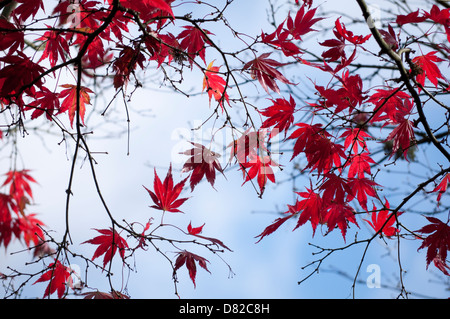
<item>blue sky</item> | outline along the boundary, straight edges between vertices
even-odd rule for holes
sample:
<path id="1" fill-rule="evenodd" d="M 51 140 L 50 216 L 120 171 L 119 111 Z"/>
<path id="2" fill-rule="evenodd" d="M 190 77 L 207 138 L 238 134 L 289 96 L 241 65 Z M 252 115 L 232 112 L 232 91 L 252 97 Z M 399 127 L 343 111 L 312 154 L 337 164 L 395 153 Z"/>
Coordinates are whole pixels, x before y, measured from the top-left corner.
<path id="1" fill-rule="evenodd" d="M 208 183 L 201 183 L 192 194 L 187 189 L 183 196 L 192 196 L 183 206 L 184 214 L 168 214 L 165 220 L 184 228 L 191 222 L 195 227 L 204 224 L 203 235 L 221 239 L 233 252 L 221 255 L 235 273 L 231 277 L 227 264 L 215 256 L 199 253 L 210 261 L 208 265 L 211 274 L 199 268 L 197 274 L 197 288 L 193 286 L 184 267 L 179 273 L 178 293 L 183 298 L 352 298 L 351 281 L 332 271 L 341 270 L 353 277 L 364 248 L 361 244 L 347 251 L 337 252 L 327 259 L 320 272 L 301 285 L 296 284 L 313 269 L 300 269 L 316 258 L 311 254 L 317 250 L 307 244 L 312 242 L 329 247 L 339 247 L 345 244 L 339 232 L 335 231 L 322 239 L 319 229 L 313 239 L 309 223 L 293 232 L 294 224 L 286 224 L 277 231 L 257 244 L 255 237 L 277 217 L 274 212 L 285 210 L 286 204 L 292 204 L 293 199 L 291 185 L 287 183 L 267 189 L 263 198 L 259 199 L 250 182 L 241 187 L 242 177 L 239 172 L 229 171 L 225 178 L 218 174 L 214 190 Z M 91 151 L 109 153 L 96 155 L 96 168 L 103 194 L 114 216 L 119 220 L 146 222 L 151 217 L 158 221 L 161 213 L 148 207 L 152 202 L 142 186 L 152 187 L 154 165 L 157 169 L 158 176 L 164 177 L 169 163 L 173 163 L 175 182 L 184 177 L 177 170 L 181 169 L 183 159 L 175 155 L 180 145 L 177 132 L 189 132 L 189 122 L 203 121 L 209 114 L 207 95 L 194 96 L 188 99 L 181 95 L 155 89 L 137 91 L 133 97 L 131 117 L 130 155 L 127 155 L 128 141 L 126 134 L 114 139 L 96 139 L 96 132 L 89 138 Z M 39 137 L 29 136 L 19 141 L 25 166 L 31 169 L 39 184 L 35 188 L 36 210 L 56 237 L 64 231 L 65 190 L 70 172 L 72 145 L 60 144 L 61 136 L 45 138 L 44 144 Z M 90 257 L 95 248 L 88 245 L 77 245 L 97 234 L 91 229 L 109 227 L 108 219 L 95 191 L 88 163 L 80 159 L 76 171 L 70 217 L 74 249 Z M 136 273 L 123 269 L 116 263 L 114 280 L 117 285 L 126 284 L 128 293 L 135 298 L 174 298 L 171 269 L 165 260 L 153 252 L 142 252 L 135 255 Z M 405 276 L 407 289 L 432 297 L 447 297 L 443 285 L 439 284 L 439 273 L 432 267 L 426 272 L 424 251 L 417 253 L 418 241 L 402 242 L 402 260 L 408 272 Z M 228 20 L 240 30 L 252 35 L 257 35 L 266 24 L 266 2 L 236 1 L 230 6 Z M 396 249 L 386 250 L 383 241 L 372 244 L 358 277 L 364 282 L 368 278 L 367 265 L 380 264 L 382 285 L 395 286 L 398 271 Z M 397 295 L 394 290 L 378 288 L 369 288 L 364 284 L 356 286 L 356 298 L 391 298 Z M 10 256 L 8 250 L 0 259 L 0 272 L 11 259 L 18 265 L 31 261 L 30 254 L 17 254 Z M 107 282 L 102 272 L 94 272 L 88 279 L 91 286 L 108 289 Z M 110 126 L 114 130 L 126 130 L 125 113 L 118 104 L 118 127 Z M 40 295 L 45 285 L 37 284 L 24 291 L 27 296 Z M 148 107 L 152 109 L 152 116 L 140 116 L 139 111 Z M 369 230 L 360 220 L 359 232 L 363 237 Z M 423 216 L 414 216 L 414 224 L 423 224 Z M 186 81 L 198 81 L 198 77 L 186 74 Z M 84 263 L 75 259 L 74 264 L 84 271 Z M 352 241 L 356 228 L 352 227 L 347 241 Z M 211 126 L 209 122 L 202 131 L 207 135 Z M 277 181 L 287 177 L 277 172 Z M 281 157 L 281 161 L 288 162 L 289 157 Z M 226 44 L 229 38 L 225 37 L 221 41 Z M 20 251 L 21 245 L 12 247 Z M 168 256 L 173 248 L 167 248 Z"/>

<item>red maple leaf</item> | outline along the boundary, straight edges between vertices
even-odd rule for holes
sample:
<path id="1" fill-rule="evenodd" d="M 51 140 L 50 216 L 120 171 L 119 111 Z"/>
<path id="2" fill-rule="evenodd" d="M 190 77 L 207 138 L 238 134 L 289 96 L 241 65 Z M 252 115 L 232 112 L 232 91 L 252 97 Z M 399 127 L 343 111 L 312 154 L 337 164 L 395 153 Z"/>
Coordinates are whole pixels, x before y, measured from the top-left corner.
<path id="1" fill-rule="evenodd" d="M 172 33 L 164 34 L 158 34 L 155 32 L 151 32 L 145 36 L 145 44 L 147 49 L 151 55 L 150 60 L 155 60 L 158 64 L 158 68 L 167 58 L 167 63 L 170 64 L 174 57 L 178 54 L 180 45 L 176 37 Z"/>
<path id="2" fill-rule="evenodd" d="M 122 0 L 121 3 L 123 6 L 133 10 L 139 12 L 144 21 L 148 21 L 151 16 L 155 15 L 155 11 L 161 11 L 168 14 L 172 17 L 174 16 L 170 3 L 175 0 L 144 0 L 140 1 L 126 0 Z M 109 0 L 111 2 L 113 1 Z"/>
<path id="3" fill-rule="evenodd" d="M 433 5 L 433 6 L 429 13 L 427 12 L 426 11 L 424 16 L 428 19 L 430 19 L 436 23 L 441 24 L 445 29 L 447 36 L 448 41 L 450 41 L 450 26 L 448 22 L 450 18 L 450 10 L 449 8 L 443 9 L 441 10 L 437 5 Z"/>
<path id="4" fill-rule="evenodd" d="M 34 109 L 33 113 L 31 115 L 31 119 L 34 119 L 44 114 L 45 113 L 47 119 L 51 121 L 54 113 L 60 109 L 60 103 L 58 94 L 54 93 L 45 87 L 43 89 L 39 91 L 37 91 L 32 102 L 29 103 L 25 110 L 29 110 Z"/>
<path id="5" fill-rule="evenodd" d="M 450 227 L 448 223 L 444 223 L 437 218 L 430 216 L 425 216 L 430 223 L 431 224 L 426 225 L 417 231 L 418 232 L 424 234 L 430 234 L 425 238 L 424 238 L 422 243 L 418 250 L 425 248 L 427 248 L 427 253 L 426 258 L 427 270 L 429 265 L 432 261 L 438 269 L 448 276 L 450 276 L 449 272 L 446 270 L 450 268 L 446 263 L 447 253 L 450 248 Z"/>
<path id="6" fill-rule="evenodd" d="M 37 225 L 44 226 L 44 225 L 39 219 L 35 218 L 36 214 L 29 214 L 29 215 L 16 219 L 16 226 L 22 235 L 21 236 L 25 243 L 27 247 L 31 248 L 30 247 L 32 243 L 36 246 L 45 238 L 42 228 Z"/>
<path id="7" fill-rule="evenodd" d="M 193 171 L 190 176 L 190 182 L 191 190 L 193 191 L 197 184 L 205 177 L 212 187 L 214 187 L 215 180 L 216 176 L 216 170 L 223 173 L 222 168 L 218 159 L 221 156 L 202 145 L 194 142 L 190 142 L 194 147 L 191 149 L 181 153 L 182 154 L 192 156 L 184 163 L 182 171 L 184 173 Z"/>
<path id="8" fill-rule="evenodd" d="M 34 18 L 37 13 L 40 9 L 44 10 L 44 4 L 43 0 L 17 0 L 15 1 L 21 4 L 18 7 L 14 9 L 13 13 L 18 19 L 21 23 L 25 22 L 28 18 L 32 16 Z"/>
<path id="9" fill-rule="evenodd" d="M 11 55 L 0 58 L 0 61 L 5 63 L 0 70 L 0 97 L 6 97 L 10 95 L 18 95 L 24 92 L 32 96 L 33 96 L 36 90 L 35 86 L 41 89 L 43 86 L 43 79 L 39 76 L 44 72 L 44 68 L 39 65 L 40 64 L 35 63 L 28 57 L 20 51 L 17 51 L 17 55 Z"/>
<path id="10" fill-rule="evenodd" d="M 122 259 L 126 258 L 125 257 L 125 251 L 128 246 L 126 240 L 121 237 L 117 231 L 111 228 L 109 229 L 94 229 L 101 234 L 103 234 L 82 243 L 87 243 L 95 245 L 99 245 L 98 246 L 94 253 L 92 260 L 94 260 L 104 254 L 103 263 L 103 268 L 108 263 L 112 262 L 112 260 L 118 248 L 119 249 L 119 253 Z"/>
<path id="11" fill-rule="evenodd" d="M 129 297 L 117 291 L 114 290 L 110 293 L 109 293 L 98 291 L 88 292 L 80 294 L 85 297 L 82 299 L 93 299 L 97 300 L 112 299 L 129 299 Z"/>
<path id="12" fill-rule="evenodd" d="M 418 23 L 422 22 L 426 20 L 426 16 L 419 16 L 420 12 L 418 9 L 417 11 L 409 13 L 410 14 L 404 15 L 398 15 L 396 19 L 396 23 L 400 25 L 400 26 L 411 23 Z"/>
<path id="13" fill-rule="evenodd" d="M 294 56 L 298 55 L 302 53 L 298 46 L 292 42 L 291 36 L 289 38 L 290 32 L 283 28 L 285 22 L 282 22 L 273 33 L 269 34 L 261 32 L 261 42 L 274 46 L 282 51 L 284 55 L 288 57 L 290 56 Z"/>
<path id="14" fill-rule="evenodd" d="M 341 170 L 341 158 L 345 159 L 346 155 L 344 151 L 344 147 L 342 145 L 334 143 L 325 135 L 321 134 L 319 138 L 315 139 L 312 143 L 308 145 L 304 151 L 307 159 L 308 163 L 304 169 L 316 170 L 320 174 L 329 172 L 333 167 Z"/>
<path id="15" fill-rule="evenodd" d="M 348 162 L 347 163 L 348 166 L 350 166 L 348 173 L 348 178 L 352 178 L 356 176 L 360 179 L 365 177 L 365 174 L 371 175 L 371 164 L 375 164 L 375 161 L 371 158 L 369 153 L 368 152 L 364 152 L 364 153 L 357 154 L 350 157 Z"/>
<path id="16" fill-rule="evenodd" d="M 23 50 L 25 42 L 24 41 L 24 33 L 18 30 L 13 24 L 9 22 L 4 19 L 0 19 L 0 29 L 2 29 L 5 31 L 0 31 L 2 41 L 0 41 L 0 51 L 6 51 L 9 47 L 8 55 L 14 52 L 18 49 Z M 11 30 L 11 32 L 8 31 Z"/>
<path id="17" fill-rule="evenodd" d="M 325 216 L 323 201 L 320 195 L 311 188 L 310 189 L 306 188 L 306 192 L 295 192 L 304 200 L 297 200 L 295 207 L 295 212 L 301 212 L 298 220 L 294 230 L 304 224 L 309 220 L 312 226 L 314 235 L 317 225 L 326 223 Z"/>
<path id="18" fill-rule="evenodd" d="M 294 39 L 301 40 L 304 35 L 314 30 L 312 28 L 313 24 L 325 18 L 314 18 L 315 13 L 318 8 L 311 9 L 305 12 L 305 5 L 302 5 L 296 15 L 294 20 L 289 14 L 287 21 L 287 28 L 294 38 Z"/>
<path id="19" fill-rule="evenodd" d="M 139 46 L 134 47 L 122 45 L 118 45 L 117 48 L 122 48 L 119 56 L 112 64 L 113 69 L 115 70 L 116 74 L 113 82 L 115 89 L 117 89 L 127 84 L 129 80 L 130 75 L 134 72 L 138 64 L 143 70 L 144 66 L 143 64 L 145 60 L 144 56 L 141 52 Z"/>
<path id="20" fill-rule="evenodd" d="M 365 140 L 365 138 L 371 138 L 371 136 L 366 132 L 365 132 L 363 128 L 347 128 L 343 134 L 341 134 L 340 138 L 345 138 L 344 144 L 344 148 L 346 151 L 349 147 L 353 153 L 354 154 L 358 154 L 360 146 L 362 150 L 367 150 L 367 146 Z"/>
<path id="21" fill-rule="evenodd" d="M 297 213 L 296 207 L 291 205 L 287 205 L 288 207 L 288 211 L 287 211 L 282 214 L 286 214 L 287 216 L 278 218 L 270 225 L 265 228 L 260 234 L 255 237 L 256 238 L 260 237 L 258 241 L 256 243 L 260 241 L 265 237 L 271 234 L 276 231 L 279 227 L 292 217 L 296 215 Z"/>
<path id="22" fill-rule="evenodd" d="M 174 278 L 176 275 L 176 271 L 185 264 L 189 272 L 189 275 L 195 287 L 196 285 L 195 280 L 197 271 L 196 262 L 204 269 L 209 272 L 211 272 L 207 268 L 207 264 L 208 260 L 200 256 L 185 250 L 179 252 L 175 264 L 173 274 Z"/>
<path id="23" fill-rule="evenodd" d="M 181 49 L 186 52 L 191 59 L 190 62 L 191 66 L 193 65 L 193 61 L 198 55 L 206 65 L 205 56 L 205 46 L 208 42 L 207 35 L 213 34 L 207 30 L 192 26 L 183 26 L 184 30 L 177 35 L 177 40 L 179 40 Z"/>
<path id="24" fill-rule="evenodd" d="M 367 196 L 377 197 L 376 189 L 374 188 L 379 185 L 372 180 L 365 178 L 354 178 L 349 181 L 348 185 L 352 190 L 347 197 L 347 201 L 352 201 L 356 197 L 361 207 L 367 211 Z"/>
<path id="25" fill-rule="evenodd" d="M 215 238 L 207 237 L 199 234 L 203 231 L 204 223 L 202 226 L 196 227 L 192 227 L 191 223 L 190 222 L 187 228 L 189 234 L 196 237 L 207 240 L 230 251 L 231 251 L 223 242 Z"/>
<path id="26" fill-rule="evenodd" d="M 348 184 L 348 180 L 340 176 L 333 173 L 324 174 L 324 182 L 320 185 L 319 190 L 323 190 L 322 199 L 324 203 L 339 202 L 344 202 L 346 194 L 351 194 L 352 190 Z"/>
<path id="27" fill-rule="evenodd" d="M 412 61 L 414 63 L 423 71 L 416 75 L 417 82 L 424 86 L 426 77 L 436 88 L 438 84 L 438 79 L 445 79 L 442 74 L 435 62 L 440 62 L 444 61 L 444 60 L 436 56 L 437 51 L 433 51 L 424 55 L 413 58 Z"/>
<path id="28" fill-rule="evenodd" d="M 66 56 L 69 52 L 69 45 L 65 38 L 57 31 L 53 30 L 50 30 L 45 32 L 43 36 L 36 40 L 45 42 L 45 48 L 43 53 L 41 57 L 38 62 L 40 62 L 45 59 L 48 58 L 50 62 L 50 66 L 54 68 L 60 57 L 62 61 L 66 60 Z M 52 27 L 46 25 L 49 30 Z"/>
<path id="29" fill-rule="evenodd" d="M 73 122 L 77 112 L 77 90 L 78 92 L 77 85 L 65 84 L 60 86 L 66 89 L 59 93 L 58 97 L 64 99 L 61 104 L 58 114 L 68 111 L 70 122 L 73 128 Z M 84 118 L 86 110 L 86 104 L 90 104 L 90 98 L 89 93 L 95 93 L 87 87 L 80 86 L 79 91 L 79 115 L 82 122 L 84 125 Z"/>
<path id="30" fill-rule="evenodd" d="M 401 213 L 394 212 L 390 213 L 390 205 L 387 199 L 382 210 L 377 212 L 377 210 L 374 204 L 373 211 L 371 214 L 371 220 L 363 219 L 373 228 L 376 233 L 383 234 L 388 237 L 390 237 L 401 231 L 393 226 L 396 221 L 396 217 L 400 216 Z"/>
<path id="31" fill-rule="evenodd" d="M 442 195 L 445 193 L 448 187 L 448 185 L 450 182 L 450 173 L 447 173 L 441 181 L 431 192 L 435 192 L 438 191 L 437 201 L 439 204 Z"/>
<path id="32" fill-rule="evenodd" d="M 172 174 L 172 169 L 171 164 L 163 183 L 157 174 L 155 168 L 154 175 L 155 173 L 154 182 L 154 192 L 143 186 L 147 190 L 155 204 L 150 207 L 169 212 L 180 212 L 179 207 L 189 198 L 178 198 L 180 194 L 184 187 L 187 178 L 174 185 Z"/>
<path id="33" fill-rule="evenodd" d="M 286 136 L 288 130 L 292 124 L 294 120 L 294 115 L 296 104 L 294 99 L 291 94 L 289 101 L 283 98 L 279 98 L 275 100 L 271 99 L 272 105 L 259 112 L 260 114 L 268 118 L 262 123 L 261 128 L 268 128 L 273 127 L 270 134 L 270 138 L 276 135 L 280 132 L 284 131 Z"/>
<path id="34" fill-rule="evenodd" d="M 208 66 L 205 72 L 203 82 L 203 86 L 202 91 L 206 90 L 208 94 L 209 98 L 210 105 L 212 97 L 222 106 L 224 98 L 229 104 L 229 99 L 228 95 L 225 90 L 227 83 L 218 73 L 221 67 L 213 66 L 214 60 Z"/>
<path id="35" fill-rule="evenodd" d="M 31 200 L 33 197 L 33 195 L 30 183 L 37 183 L 35 179 L 29 174 L 30 170 L 22 170 L 18 171 L 9 171 L 6 175 L 7 177 L 2 186 L 10 184 L 9 190 L 10 194 L 17 204 L 21 203 L 23 198 L 29 197 Z"/>
<path id="36" fill-rule="evenodd" d="M 389 135 L 385 141 L 393 141 L 392 149 L 390 157 L 392 157 L 398 151 L 402 151 L 405 159 L 407 159 L 407 153 L 410 147 L 414 147 L 415 139 L 413 128 L 413 124 L 409 119 L 404 119 Z"/>
<path id="37" fill-rule="evenodd" d="M 12 195 L 0 193 L 0 244 L 4 243 L 3 244 L 5 248 L 8 247 L 9 243 L 10 243 L 15 230 L 14 228 L 12 216 L 12 211 L 17 212 L 18 210 L 14 200 L 11 196 Z"/>
<path id="38" fill-rule="evenodd" d="M 243 184 L 257 177 L 257 182 L 260 189 L 260 197 L 263 194 L 268 180 L 275 183 L 275 176 L 273 170 L 271 166 L 278 166 L 278 164 L 271 159 L 270 156 L 251 156 L 248 161 L 240 164 L 240 168 L 243 172 L 244 178 Z"/>
<path id="39" fill-rule="evenodd" d="M 404 109 L 404 105 L 405 101 L 409 101 L 411 97 L 408 93 L 402 91 L 397 88 L 388 87 L 385 89 L 377 89 L 375 93 L 366 101 L 375 105 L 375 112 L 373 116 L 370 120 L 371 123 L 384 120 L 389 119 L 393 121 L 397 121 L 399 109 L 400 110 Z"/>
<path id="40" fill-rule="evenodd" d="M 306 152 L 310 145 L 314 143 L 319 138 L 321 133 L 327 134 L 323 129 L 321 123 L 317 124 L 311 125 L 304 123 L 298 123 L 294 125 L 298 127 L 287 139 L 296 139 L 293 149 L 293 154 L 291 160 L 295 157 L 302 152 Z"/>
<path id="41" fill-rule="evenodd" d="M 331 232 L 337 226 L 341 231 L 342 235 L 345 241 L 346 236 L 346 232 L 349 226 L 349 223 L 352 223 L 359 227 L 355 217 L 355 210 L 345 202 L 334 202 L 327 205 L 326 210 L 326 218 L 325 216 L 327 227 L 328 227 L 327 232 Z"/>
<path id="42" fill-rule="evenodd" d="M 360 45 L 365 43 L 371 36 L 371 34 L 365 36 L 359 35 L 355 35 L 350 31 L 346 29 L 345 25 L 341 22 L 339 17 L 335 22 L 335 30 L 337 34 L 338 34 L 344 39 L 355 45 Z"/>
<path id="43" fill-rule="evenodd" d="M 292 84 L 282 73 L 278 71 L 275 67 L 279 67 L 285 65 L 277 61 L 268 58 L 271 53 L 263 53 L 258 57 L 248 62 L 244 65 L 243 70 L 249 69 L 251 77 L 254 79 L 257 79 L 266 92 L 269 93 L 269 89 L 270 89 L 278 93 L 281 91 L 275 81 L 278 80 L 286 84 Z"/>
<path id="44" fill-rule="evenodd" d="M 34 284 L 39 282 L 43 282 L 50 281 L 44 293 L 43 299 L 44 298 L 51 295 L 55 292 L 57 292 L 57 296 L 61 299 L 65 293 L 66 287 L 66 283 L 71 275 L 71 270 L 67 267 L 62 264 L 58 259 L 56 262 L 50 264 L 47 268 L 48 270 L 44 273 L 41 276 Z"/>

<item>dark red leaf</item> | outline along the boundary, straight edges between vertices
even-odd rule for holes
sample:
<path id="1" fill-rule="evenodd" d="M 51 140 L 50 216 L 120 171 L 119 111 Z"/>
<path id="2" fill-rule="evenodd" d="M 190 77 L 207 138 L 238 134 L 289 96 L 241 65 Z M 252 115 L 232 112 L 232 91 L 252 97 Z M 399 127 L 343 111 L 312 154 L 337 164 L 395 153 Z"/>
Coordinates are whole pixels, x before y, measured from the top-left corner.
<path id="1" fill-rule="evenodd" d="M 218 159 L 221 156 L 202 145 L 197 143 L 189 142 L 195 147 L 180 154 L 192 156 L 185 162 L 182 171 L 184 173 L 192 171 L 190 178 L 190 182 L 191 190 L 193 191 L 196 185 L 205 177 L 210 184 L 214 187 L 215 180 L 216 176 L 216 170 L 223 173 L 222 168 Z"/>
<path id="2" fill-rule="evenodd" d="M 210 272 L 207 268 L 207 264 L 205 264 L 209 261 L 202 257 L 187 251 L 185 250 L 178 253 L 178 256 L 175 262 L 174 270 L 173 275 L 175 276 L 177 270 L 185 264 L 189 272 L 189 275 L 194 285 L 195 288 L 196 285 L 196 281 L 195 283 L 196 275 L 197 271 L 196 262 L 204 269 L 209 272 Z"/>
<path id="3" fill-rule="evenodd" d="M 426 264 L 428 269 L 429 264 L 433 261 L 435 265 L 445 274 L 448 276 L 450 275 L 446 269 L 450 269 L 450 268 L 446 263 L 447 254 L 450 247 L 450 227 L 448 223 L 444 223 L 437 218 L 430 216 L 426 216 L 426 219 L 431 223 L 427 225 L 416 231 L 423 234 L 428 234 L 428 236 L 424 238 L 422 243 L 418 250 L 425 248 L 427 248 Z"/>
<path id="4" fill-rule="evenodd" d="M 263 53 L 258 57 L 246 63 L 243 68 L 243 71 L 249 69 L 252 78 L 257 79 L 266 92 L 269 93 L 269 89 L 270 89 L 278 93 L 281 91 L 275 81 L 278 80 L 286 84 L 294 84 L 282 75 L 275 67 L 279 67 L 285 65 L 277 61 L 268 58 L 271 53 Z"/>

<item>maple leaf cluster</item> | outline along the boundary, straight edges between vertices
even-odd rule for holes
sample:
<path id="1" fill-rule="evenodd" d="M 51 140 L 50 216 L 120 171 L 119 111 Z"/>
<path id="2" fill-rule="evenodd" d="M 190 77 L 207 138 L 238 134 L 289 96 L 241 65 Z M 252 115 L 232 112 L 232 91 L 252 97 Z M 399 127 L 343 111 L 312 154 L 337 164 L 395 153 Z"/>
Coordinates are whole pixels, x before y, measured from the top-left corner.
<path id="1" fill-rule="evenodd" d="M 34 256 L 40 256 L 41 254 L 50 252 L 46 243 L 46 238 L 42 228 L 46 225 L 38 219 L 36 213 L 28 213 L 29 206 L 33 204 L 33 195 L 31 183 L 37 183 L 28 170 L 22 170 L 20 171 L 10 171 L 6 174 L 6 178 L 2 185 L 8 191 L 0 193 L 0 244 L 7 248 L 13 238 L 23 241 L 26 246 L 34 251 Z"/>
<path id="2" fill-rule="evenodd" d="M 386 198 L 382 201 L 373 169 L 378 164 L 371 147 L 374 141 L 382 143 L 388 160 L 409 159 L 419 143 L 417 139 L 420 122 L 426 127 L 420 93 L 433 101 L 440 93 L 448 93 L 450 85 L 441 68 L 447 61 L 450 50 L 447 44 L 435 44 L 429 49 L 411 36 L 404 40 L 402 31 L 414 24 L 427 26 L 427 35 L 442 33 L 450 41 L 450 9 L 436 6 L 397 16 L 395 22 L 384 24 L 378 35 L 387 47 L 380 51 L 378 58 L 397 56 L 409 66 L 402 76 L 369 88 L 356 69 L 361 52 L 367 53 L 366 45 L 373 34 L 355 34 L 338 17 L 329 36 L 317 46 L 322 52 L 309 62 L 302 46 L 305 39 L 319 28 L 324 17 L 319 17 L 312 0 L 295 1 L 297 11 L 290 13 L 269 33 L 263 31 L 247 49 L 227 54 L 220 51 L 214 34 L 206 28 L 208 19 L 191 19 L 189 15 L 177 16 L 173 0 L 107 0 L 103 1 L 81 0 L 76 2 L 60 1 L 49 12 L 43 0 L 18 0 L 9 20 L 0 18 L 0 110 L 17 110 L 13 121 L 22 124 L 26 119 L 56 122 L 65 134 L 67 130 L 60 120 L 60 114 L 66 114 L 71 129 L 85 127 L 87 115 L 93 108 L 92 100 L 102 88 L 92 86 L 107 80 L 117 95 L 129 96 L 129 86 L 142 87 L 139 73 L 154 65 L 175 88 L 182 80 L 172 80 L 167 72 L 169 67 L 182 77 L 183 70 L 200 71 L 197 83 L 206 94 L 209 105 L 217 104 L 213 114 L 226 116 L 225 126 L 235 127 L 229 114 L 236 101 L 243 103 L 247 118 L 244 129 L 227 146 L 243 180 L 242 185 L 253 182 L 260 198 L 266 193 L 269 182 L 276 184 L 275 172 L 284 166 L 274 160 L 269 146 L 277 137 L 290 153 L 290 162 L 298 163 L 299 172 L 308 174 L 310 185 L 295 191 L 295 202 L 257 236 L 259 242 L 289 220 L 296 218 L 294 230 L 310 222 L 314 236 L 319 227 L 326 227 L 326 234 L 338 229 L 345 241 L 349 227 L 358 226 L 357 213 L 369 217 L 361 219 L 379 236 L 390 238 L 401 234 L 400 212 Z M 181 153 L 188 157 L 181 169 L 182 180 L 175 182 L 171 166 L 162 180 L 154 169 L 153 188 L 143 186 L 153 203 L 150 207 L 162 213 L 161 224 L 152 229 L 150 220 L 141 233 L 132 230 L 124 233 L 115 227 L 94 229 L 101 234 L 82 243 L 96 246 L 91 262 L 103 256 L 102 269 L 107 269 L 118 254 L 123 264 L 136 249 L 146 249 L 155 231 L 163 227 L 166 213 L 184 213 L 187 198 L 181 195 L 186 186 L 192 193 L 204 179 L 214 189 L 218 173 L 225 175 L 217 153 L 207 144 L 190 142 L 192 147 Z M 8 172 L 2 187 L 7 190 L 0 194 L 0 243 L 7 247 L 14 237 L 35 248 L 35 257 L 48 253 L 41 222 L 27 207 L 34 201 L 30 183 L 36 183 L 27 170 Z M 449 268 L 446 261 L 450 235 L 449 225 L 434 217 L 426 217 L 430 223 L 416 232 L 425 236 L 419 249 L 427 248 L 426 266 L 432 263 L 447 276 Z M 314 101 L 300 101 L 290 88 L 299 84 L 290 80 L 285 71 L 291 64 L 299 64 L 321 72 L 332 79 L 325 85 L 315 82 L 311 84 L 317 97 Z M 59 299 L 64 297 L 72 270 L 55 258 L 35 283 L 49 282 L 43 297 L 56 293 Z M 181 267 L 185 266 L 195 287 L 198 266 L 209 273 L 207 259 L 186 249 L 177 248 L 172 265 L 174 282 Z M 269 107 L 254 106 L 261 121 L 260 127 L 253 121 L 236 77 L 237 72 L 268 96 Z M 204 240 L 209 251 L 230 250 L 223 242 L 215 238 L 201 235 L 204 226 L 194 227 L 190 223 L 183 233 L 194 241 Z M 450 182 L 449 169 L 441 169 L 441 179 L 429 193 L 437 193 L 438 206 Z M 113 290 L 109 293 L 97 291 L 83 295 L 88 299 L 123 298 L 127 296 Z M 49 14 L 55 23 L 28 30 L 42 13 Z M 248 53 L 235 70 L 229 65 L 231 57 L 237 58 L 240 52 Z M 371 126 L 390 132 L 381 138 L 373 136 Z M 73 75 L 73 82 L 60 82 L 63 70 Z M 219 51 L 223 63 L 209 57 L 211 51 Z M 125 234 L 138 240 L 137 246 L 133 248 Z M 329 120 L 326 124 L 319 122 L 324 115 Z M 413 43 L 418 44 L 418 50 L 408 48 Z M 255 50 L 261 44 L 267 51 Z M 131 30 L 138 30 L 139 36 L 134 36 Z M 238 98 L 233 98 L 233 91 L 238 91 Z"/>

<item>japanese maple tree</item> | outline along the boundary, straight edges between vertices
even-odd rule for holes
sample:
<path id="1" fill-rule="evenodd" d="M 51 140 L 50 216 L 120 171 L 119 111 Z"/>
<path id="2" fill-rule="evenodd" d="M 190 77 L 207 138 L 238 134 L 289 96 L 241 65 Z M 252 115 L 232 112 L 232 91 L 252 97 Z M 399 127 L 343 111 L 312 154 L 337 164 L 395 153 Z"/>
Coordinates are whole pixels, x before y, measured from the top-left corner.
<path id="1" fill-rule="evenodd" d="M 364 0 L 347 0 L 338 10 L 352 9 L 337 15 L 332 3 L 309 0 L 268 0 L 266 22 L 255 34 L 238 28 L 228 16 L 231 10 L 244 2 L 238 0 L 202 1 L 172 0 L 112 0 L 44 1 L 4 0 L 0 2 L 0 141 L 4 173 L 0 191 L 0 245 L 9 250 L 17 243 L 32 252 L 33 262 L 20 266 L 1 265 L 0 276 L 7 298 L 19 298 L 29 285 L 42 288 L 42 298 L 124 299 L 134 296 L 123 278 L 134 275 L 142 255 L 161 260 L 169 269 L 168 282 L 173 284 L 173 293 L 180 298 L 179 283 L 186 278 L 195 288 L 203 284 L 203 275 L 220 276 L 215 265 L 224 262 L 231 276 L 235 271 L 225 257 L 240 249 L 223 241 L 236 231 L 225 225 L 216 231 L 207 221 L 193 221 L 192 216 L 205 208 L 204 218 L 213 218 L 207 191 L 226 194 L 219 185 L 228 185 L 234 190 L 251 190 L 255 200 L 273 205 L 274 216 L 256 217 L 266 225 L 251 237 L 257 245 L 263 245 L 278 235 L 292 242 L 285 229 L 311 234 L 312 261 L 303 266 L 304 277 L 291 279 L 302 283 L 323 269 L 329 257 L 360 246 L 351 285 L 353 297 L 358 297 L 357 285 L 369 249 L 382 242 L 389 250 L 397 250 L 398 287 L 394 287 L 399 298 L 411 295 L 404 273 L 411 265 L 402 256 L 403 244 L 414 245 L 414 253 L 423 259 L 422 271 L 434 271 L 448 281 L 450 237 L 448 191 L 450 180 L 449 109 L 450 4 L 446 1 L 381 1 L 371 6 Z M 154 122 L 145 129 L 157 137 L 179 119 L 189 123 L 197 118 L 181 118 L 182 112 L 202 112 L 201 124 L 189 130 L 196 133 L 211 124 L 211 136 L 188 139 L 181 150 L 175 150 L 139 142 L 150 162 L 162 155 L 178 156 L 148 171 L 143 167 L 132 167 L 139 174 L 132 186 L 122 173 L 124 165 L 105 173 L 99 156 L 114 154 L 98 150 L 96 142 L 126 136 L 128 151 L 133 144 L 133 114 L 141 119 L 152 110 L 173 110 L 167 123 Z M 56 151 L 67 158 L 65 175 L 60 174 L 55 163 L 45 163 L 49 168 L 40 167 L 38 159 L 22 156 L 22 142 L 37 136 L 45 146 L 48 139 L 58 136 Z M 79 166 L 87 167 L 91 182 L 82 189 L 93 189 L 102 207 L 93 211 L 74 188 Z M 110 199 L 103 193 L 103 178 L 112 177 L 121 185 L 144 199 L 128 198 L 125 192 L 118 198 Z M 161 87 L 188 102 L 174 110 L 153 97 Z M 34 188 L 39 187 L 64 200 L 64 207 L 43 206 Z M 39 177 L 52 175 L 68 184 L 62 193 L 53 184 L 41 184 Z M 86 212 L 106 219 L 92 219 L 75 228 L 73 221 Z M 92 285 L 90 273 L 98 270 L 108 288 Z M 138 212 L 120 211 L 118 201 L 138 205 Z M 286 184 L 293 185 L 286 196 L 273 195 Z M 56 217 L 64 225 L 61 232 L 49 226 Z M 235 199 L 222 196 L 227 210 Z M 85 264 L 85 271 L 78 273 L 73 264 Z M 198 197 L 206 206 L 190 205 Z M 125 275 L 118 281 L 112 275 L 116 271 Z M 58 210 L 48 219 L 44 210 Z M 22 266 L 37 267 L 32 271 L 23 271 Z M 266 6 L 265 0 L 251 5 Z M 144 92 L 144 101 L 135 97 Z"/>

